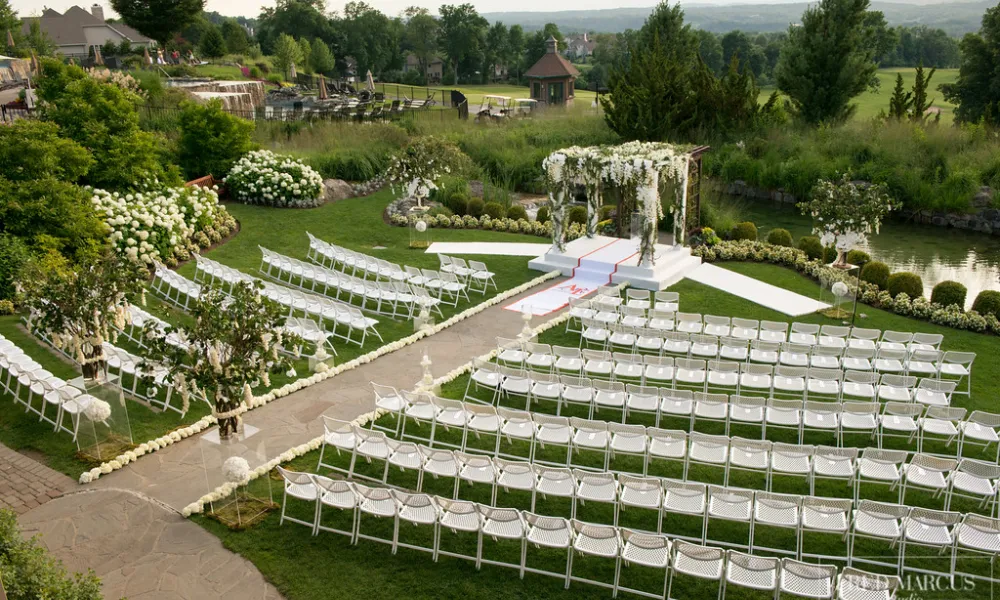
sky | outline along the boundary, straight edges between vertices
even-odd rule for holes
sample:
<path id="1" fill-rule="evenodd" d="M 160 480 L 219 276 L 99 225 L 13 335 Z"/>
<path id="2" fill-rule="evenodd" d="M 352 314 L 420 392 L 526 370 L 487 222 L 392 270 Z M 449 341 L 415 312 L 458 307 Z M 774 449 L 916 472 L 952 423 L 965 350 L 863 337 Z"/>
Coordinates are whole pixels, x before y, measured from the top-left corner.
<path id="1" fill-rule="evenodd" d="M 544 4 L 534 0 L 475 0 L 471 2 L 481 12 L 584 10 L 592 9 L 636 7 L 653 7 L 658 0 L 547 0 Z M 74 5 L 87 8 L 96 1 L 104 6 L 106 16 L 114 16 L 108 1 L 92 0 L 11 0 L 12 7 L 23 17 L 38 14 L 46 7 L 62 12 Z M 274 6 L 274 0 L 208 0 L 206 10 L 216 11 L 224 15 L 256 17 L 262 7 Z M 396 15 L 409 6 L 416 5 L 426 7 L 435 13 L 441 4 L 457 4 L 467 0 L 430 1 L 426 0 L 368 0 L 369 4 L 389 15 Z M 696 3 L 729 4 L 749 4 L 772 3 L 791 0 L 700 0 Z M 342 0 L 327 0 L 328 10 L 340 10 L 346 2 Z"/>

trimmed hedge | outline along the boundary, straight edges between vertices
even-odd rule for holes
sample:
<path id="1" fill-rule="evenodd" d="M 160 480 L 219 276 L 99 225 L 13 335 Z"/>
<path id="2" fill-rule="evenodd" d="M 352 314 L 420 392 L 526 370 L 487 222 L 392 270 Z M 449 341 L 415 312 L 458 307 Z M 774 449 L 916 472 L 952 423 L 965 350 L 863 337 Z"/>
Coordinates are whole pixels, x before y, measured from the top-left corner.
<path id="1" fill-rule="evenodd" d="M 943 281 L 934 286 L 931 295 L 931 302 L 937 303 L 946 306 L 954 304 L 964 308 L 967 295 L 967 288 L 963 284 L 953 281 Z"/>
<path id="2" fill-rule="evenodd" d="M 575 223 L 583 225 L 587 224 L 588 212 L 587 206 L 573 206 L 570 210 L 568 216 L 568 224 L 572 224 Z"/>
<path id="3" fill-rule="evenodd" d="M 863 266 L 859 275 L 861 280 L 872 284 L 884 290 L 887 286 L 890 272 L 889 266 L 880 261 L 870 261 Z"/>
<path id="4" fill-rule="evenodd" d="M 799 250 L 804 251 L 810 260 L 817 260 L 822 258 L 824 254 L 824 250 L 819 238 L 815 236 L 803 236 L 799 241 L 797 246 Z"/>
<path id="5" fill-rule="evenodd" d="M 473 198 L 468 201 L 466 214 L 477 218 L 481 216 L 484 212 L 485 204 L 482 199 L 478 198 Z"/>
<path id="6" fill-rule="evenodd" d="M 536 221 L 543 223 L 548 222 L 550 218 L 550 211 L 548 206 L 543 206 L 538 209 L 536 216 Z"/>
<path id="7" fill-rule="evenodd" d="M 745 222 L 737 223 L 730 233 L 730 238 L 737 241 L 744 240 L 756 241 L 758 238 L 758 233 L 757 228 L 754 223 L 747 221 Z"/>
<path id="8" fill-rule="evenodd" d="M 885 289 L 894 297 L 898 296 L 900 293 L 904 293 L 911 298 L 920 298 L 923 294 L 923 286 L 922 279 L 917 275 L 911 272 L 897 272 L 889 276 Z"/>
<path id="9" fill-rule="evenodd" d="M 613 218 L 617 210 L 617 205 L 608 204 L 606 205 L 602 205 L 599 210 L 599 221 L 605 221 L 609 220 Z"/>
<path id="10" fill-rule="evenodd" d="M 528 219 L 527 211 L 522 205 L 518 204 L 513 204 L 507 209 L 506 214 L 507 218 L 515 220 L 524 219 Z"/>
<path id="11" fill-rule="evenodd" d="M 483 214 L 487 215 L 494 219 L 501 219 L 506 216 L 506 212 L 502 204 L 495 202 L 489 202 L 484 205 Z"/>
<path id="12" fill-rule="evenodd" d="M 778 246 L 787 247 L 793 247 L 793 239 L 791 234 L 788 230 L 781 228 L 777 228 L 770 231 L 767 236 L 767 242 Z"/>
<path id="13" fill-rule="evenodd" d="M 468 213 L 469 207 L 469 199 L 467 194 L 462 191 L 458 191 L 452 193 L 444 204 L 455 214 L 464 215 Z"/>
<path id="14" fill-rule="evenodd" d="M 984 290 L 978 294 L 971 309 L 983 315 L 991 314 L 1000 319 L 1000 291 L 988 290 Z"/>
<path id="15" fill-rule="evenodd" d="M 848 263 L 863 268 L 865 264 L 871 261 L 871 256 L 866 252 L 859 250 L 850 250 L 847 254 L 847 259 Z"/>

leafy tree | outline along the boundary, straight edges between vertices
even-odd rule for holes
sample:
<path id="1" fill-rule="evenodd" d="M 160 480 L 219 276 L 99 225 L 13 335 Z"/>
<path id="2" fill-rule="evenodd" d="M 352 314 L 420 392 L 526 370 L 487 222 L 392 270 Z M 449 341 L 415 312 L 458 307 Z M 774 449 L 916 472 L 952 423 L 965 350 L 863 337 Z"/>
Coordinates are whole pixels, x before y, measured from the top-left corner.
<path id="1" fill-rule="evenodd" d="M 211 25 L 203 36 L 199 44 L 199 51 L 204 57 L 211 58 L 220 58 L 226 55 L 227 51 L 225 40 L 218 27 Z"/>
<path id="2" fill-rule="evenodd" d="M 224 40 L 226 48 L 230 53 L 239 54 L 246 53 L 250 45 L 250 41 L 245 29 L 236 19 L 228 18 L 223 21 L 220 27 L 221 33 Z"/>
<path id="3" fill-rule="evenodd" d="M 995 126 L 1000 124 L 1000 62 L 997 58 L 1000 54 L 1000 5 L 985 10 L 980 33 L 966 35 L 961 42 L 962 59 L 958 79 L 953 83 L 940 86 L 946 100 L 956 104 L 955 117 L 958 122 L 976 122 L 983 120 L 988 124 Z"/>
<path id="4" fill-rule="evenodd" d="M 899 41 L 898 32 L 889 27 L 882 11 L 868 11 L 865 16 L 864 25 L 867 35 L 866 43 L 871 50 L 876 63 L 881 64 L 895 49 Z"/>
<path id="5" fill-rule="evenodd" d="M 440 14 L 440 46 L 451 63 L 458 81 L 460 73 L 460 67 L 465 61 L 477 62 L 483 48 L 485 31 L 489 25 L 487 20 L 480 16 L 472 4 L 466 3 L 459 5 L 442 5 L 439 10 Z"/>
<path id="6" fill-rule="evenodd" d="M 252 122 L 230 114 L 223 110 L 221 101 L 213 100 L 204 105 L 193 102 L 184 102 L 181 109 L 179 150 L 180 164 L 187 177 L 191 179 L 211 174 L 218 178 L 224 177 L 238 159 L 257 147 L 253 140 L 254 125 Z"/>
<path id="7" fill-rule="evenodd" d="M 0 300 L 7 300 L 12 299 L 15 293 L 15 286 L 20 276 L 21 271 L 30 260 L 31 254 L 27 245 L 21 238 L 5 233 L 0 233 Z"/>
<path id="8" fill-rule="evenodd" d="M 723 65 L 730 65 L 734 56 L 738 56 L 740 62 L 749 63 L 751 56 L 751 44 L 748 36 L 739 30 L 726 33 L 721 39 Z"/>
<path id="9" fill-rule="evenodd" d="M 278 40 L 282 33 L 297 38 L 319 38 L 332 46 L 335 55 L 341 42 L 340 37 L 325 14 L 325 6 L 322 0 L 278 0 L 275 6 L 262 9 L 256 31 L 256 35 L 263 52 L 269 55 L 275 53 Z"/>
<path id="10" fill-rule="evenodd" d="M 195 323 L 191 328 L 181 329 L 170 326 L 159 329 L 152 323 L 142 332 L 150 351 L 141 367 L 145 377 L 152 378 L 155 369 L 166 368 L 186 404 L 191 394 L 203 393 L 213 402 L 221 439 L 229 439 L 239 432 L 242 413 L 248 408 L 244 402 L 252 396 L 251 385 L 269 385 L 269 372 L 283 372 L 292 366 L 290 356 L 279 352 L 280 347 L 295 348 L 303 342 L 296 336 L 280 332 L 286 318 L 281 306 L 261 296 L 262 283 L 240 281 L 227 294 L 214 287 L 197 299 L 190 311 Z M 169 337 L 179 335 L 187 342 L 186 346 L 176 345 Z"/>
<path id="11" fill-rule="evenodd" d="M 896 83 L 890 100 L 888 117 L 898 121 L 908 118 L 914 100 L 911 92 L 905 91 L 903 78 L 901 73 L 897 73 Z"/>
<path id="12" fill-rule="evenodd" d="M 307 39 L 303 38 L 297 41 L 302 55 L 301 68 L 301 72 L 308 72 L 313 70 L 311 60 L 312 47 L 310 43 Z"/>
<path id="13" fill-rule="evenodd" d="M 723 47 L 719 39 L 714 33 L 700 29 L 695 31 L 698 39 L 698 53 L 702 60 L 714 73 L 721 74 L 725 63 L 723 57 Z"/>
<path id="14" fill-rule="evenodd" d="M 389 68 L 401 66 L 400 43 L 403 30 L 400 22 L 391 20 L 382 13 L 365 2 L 353 1 L 346 3 L 344 17 L 340 22 L 340 27 L 345 33 L 346 45 L 342 51 L 343 56 L 353 56 L 357 62 L 358 74 L 362 78 L 368 69 L 377 75 Z"/>
<path id="15" fill-rule="evenodd" d="M 819 4 L 807 8 L 803 15 L 801 26 L 789 28 L 788 39 L 775 71 L 778 88 L 788 96 L 799 118 L 809 124 L 845 121 L 856 109 L 851 100 L 864 91 L 874 80 L 876 67 L 868 33 L 864 26 L 869 0 L 820 0 Z"/>
<path id="16" fill-rule="evenodd" d="M 29 32 L 25 40 L 29 48 L 38 56 L 53 56 L 57 47 L 55 43 L 44 30 L 41 29 L 39 18 L 29 19 Z M 15 36 L 15 43 L 17 39 Z M 3 33 L 4 37 L 7 36 Z"/>
<path id="17" fill-rule="evenodd" d="M 9 181 L 27 181 L 49 177 L 64 181 L 75 182 L 85 175 L 93 162 L 90 152 L 72 140 L 58 137 L 59 127 L 53 123 L 33 120 L 20 119 L 5 127 L 0 127 L 0 172 Z"/>
<path id="18" fill-rule="evenodd" d="M 930 81 L 937 69 L 932 69 L 925 75 L 922 64 L 917 66 L 915 74 L 915 80 L 912 93 L 913 103 L 913 110 L 911 118 L 914 122 L 923 123 L 927 117 L 927 112 L 933 105 L 933 99 L 928 100 L 928 90 L 930 86 Z"/>
<path id="19" fill-rule="evenodd" d="M 128 39 L 124 38 L 118 43 L 117 54 L 120 56 L 127 56 L 132 54 L 132 44 Z"/>
<path id="20" fill-rule="evenodd" d="M 418 62 L 420 74 L 425 74 L 428 66 L 435 56 L 438 48 L 438 35 L 439 25 L 437 19 L 431 15 L 426 8 L 411 6 L 404 11 L 403 45 L 404 49 L 412 52 Z"/>
<path id="21" fill-rule="evenodd" d="M 636 38 L 636 47 L 642 47 L 651 44 L 655 37 L 659 37 L 666 55 L 676 60 L 687 62 L 694 57 L 697 52 L 698 42 L 689 25 L 684 25 L 684 14 L 678 2 L 671 6 L 668 0 L 663 0 L 656 6 L 639 31 Z"/>
<path id="22" fill-rule="evenodd" d="M 312 67 L 315 72 L 325 74 L 332 72 L 335 68 L 335 59 L 328 45 L 319 38 L 314 38 L 311 45 L 310 62 Z"/>
<path id="23" fill-rule="evenodd" d="M 7 53 L 6 40 L 8 30 L 14 39 L 15 43 L 15 48 L 20 42 L 22 28 L 20 19 L 8 0 L 0 0 L 0 36 L 2 36 L 2 46 Z"/>
<path id="24" fill-rule="evenodd" d="M 547 50 L 547 40 L 551 37 L 555 38 L 560 52 L 565 49 L 564 38 L 555 23 L 547 23 L 542 29 L 530 35 L 526 38 L 524 58 L 524 64 L 526 68 L 530 68 L 534 64 L 544 55 Z"/>
<path id="25" fill-rule="evenodd" d="M 108 57 L 112 56 L 117 55 L 118 47 L 112 39 L 107 39 L 101 46 L 101 53 L 103 57 Z"/>
<path id="26" fill-rule="evenodd" d="M 205 0 L 111 0 L 112 7 L 122 18 L 124 22 L 146 36 L 157 41 L 161 46 L 165 46 L 174 34 L 195 20 L 205 6 Z"/>
<path id="27" fill-rule="evenodd" d="M 523 68 L 523 59 L 525 48 L 525 37 L 522 26 L 514 24 L 508 30 L 508 35 L 507 46 L 509 54 L 509 63 L 508 68 L 512 70 L 517 78 L 520 78 L 520 74 Z"/>
<path id="28" fill-rule="evenodd" d="M 506 25 L 498 21 L 491 26 L 487 32 L 486 36 L 485 51 L 485 63 L 487 76 L 492 81 L 495 77 L 497 67 L 506 65 L 509 59 L 508 36 L 508 31 Z"/>
<path id="29" fill-rule="evenodd" d="M 300 47 L 293 37 L 287 34 L 281 34 L 278 38 L 276 43 L 272 62 L 275 68 L 282 73 L 284 77 L 288 77 L 291 65 L 297 63 L 301 64 L 303 57 Z"/>

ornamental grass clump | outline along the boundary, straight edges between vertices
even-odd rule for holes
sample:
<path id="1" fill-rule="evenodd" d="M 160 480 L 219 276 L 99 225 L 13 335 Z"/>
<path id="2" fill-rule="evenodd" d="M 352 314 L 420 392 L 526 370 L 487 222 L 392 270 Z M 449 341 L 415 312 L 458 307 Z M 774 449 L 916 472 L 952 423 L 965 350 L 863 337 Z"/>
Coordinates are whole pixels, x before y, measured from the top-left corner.
<path id="1" fill-rule="evenodd" d="M 321 202 L 323 186 L 323 180 L 321 175 L 301 161 L 265 150 L 252 151 L 235 163 L 225 180 L 226 187 L 234 197 L 244 203 L 278 207 L 305 208 L 318 206 Z"/>

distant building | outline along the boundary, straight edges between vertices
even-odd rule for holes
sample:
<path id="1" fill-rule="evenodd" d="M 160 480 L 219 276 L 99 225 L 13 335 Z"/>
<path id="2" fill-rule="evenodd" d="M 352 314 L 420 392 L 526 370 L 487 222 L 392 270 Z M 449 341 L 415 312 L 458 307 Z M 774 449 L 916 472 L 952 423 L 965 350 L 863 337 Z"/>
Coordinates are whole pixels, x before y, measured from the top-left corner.
<path id="1" fill-rule="evenodd" d="M 443 76 L 444 63 L 440 57 L 434 57 L 428 63 L 424 74 L 429 82 L 439 83 Z M 403 72 L 419 71 L 419 60 L 412 52 L 406 56 L 403 68 Z"/>
<path id="2" fill-rule="evenodd" d="M 536 63 L 525 72 L 529 87 L 530 97 L 538 102 L 552 105 L 565 104 L 573 101 L 575 80 L 579 75 L 579 71 L 558 52 L 558 41 L 551 36 L 546 42 L 547 51 Z"/>
<path id="3" fill-rule="evenodd" d="M 569 36 L 566 40 L 566 46 L 565 55 L 572 60 L 583 61 L 592 56 L 597 43 L 591 40 L 587 32 L 579 35 Z"/>
<path id="4" fill-rule="evenodd" d="M 62 14 L 52 9 L 45 9 L 40 17 L 30 17 L 22 18 L 22 30 L 27 36 L 32 20 L 37 19 L 41 28 L 56 45 L 56 51 L 65 55 L 88 55 L 90 49 L 96 46 L 101 46 L 110 41 L 119 46 L 123 39 L 129 41 L 133 47 L 144 48 L 152 48 L 156 45 L 154 41 L 123 23 L 106 23 L 102 6 L 94 3 L 90 12 L 78 6 L 74 6 Z"/>

